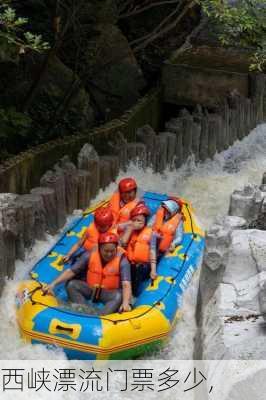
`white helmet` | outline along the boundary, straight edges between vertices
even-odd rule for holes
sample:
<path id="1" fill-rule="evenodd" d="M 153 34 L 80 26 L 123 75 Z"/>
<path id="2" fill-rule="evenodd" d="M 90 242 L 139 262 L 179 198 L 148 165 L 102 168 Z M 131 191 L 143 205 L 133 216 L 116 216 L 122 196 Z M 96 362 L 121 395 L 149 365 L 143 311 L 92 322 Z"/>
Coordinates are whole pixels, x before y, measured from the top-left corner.
<path id="1" fill-rule="evenodd" d="M 171 214 L 169 215 L 173 215 L 180 211 L 180 207 L 178 203 L 176 201 L 172 200 L 167 200 L 162 202 L 162 206 Z"/>

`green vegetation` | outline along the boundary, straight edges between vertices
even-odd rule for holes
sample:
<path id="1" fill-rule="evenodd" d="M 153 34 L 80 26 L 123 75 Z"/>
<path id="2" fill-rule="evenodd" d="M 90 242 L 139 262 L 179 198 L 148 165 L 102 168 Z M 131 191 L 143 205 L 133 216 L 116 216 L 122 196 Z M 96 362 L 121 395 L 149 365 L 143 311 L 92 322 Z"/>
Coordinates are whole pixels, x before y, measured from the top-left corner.
<path id="1" fill-rule="evenodd" d="M 9 50 L 9 53 L 14 56 L 16 53 L 21 54 L 30 49 L 32 50 L 39 51 L 47 50 L 49 48 L 49 44 L 42 40 L 42 36 L 23 29 L 28 23 L 28 18 L 21 17 L 17 16 L 16 10 L 11 7 L 11 1 L 5 0 L 0 0 L 0 39 L 1 47 L 5 46 L 4 47 L 5 50 Z"/>
<path id="2" fill-rule="evenodd" d="M 205 13 L 213 20 L 218 22 L 221 28 L 220 38 L 223 45 L 240 45 L 248 48 L 252 47 L 254 52 L 253 61 L 251 65 L 251 70 L 256 70 L 263 71 L 266 67 L 266 0 L 243 0 L 239 1 L 209 0 L 200 0 L 200 4 L 201 4 Z"/>

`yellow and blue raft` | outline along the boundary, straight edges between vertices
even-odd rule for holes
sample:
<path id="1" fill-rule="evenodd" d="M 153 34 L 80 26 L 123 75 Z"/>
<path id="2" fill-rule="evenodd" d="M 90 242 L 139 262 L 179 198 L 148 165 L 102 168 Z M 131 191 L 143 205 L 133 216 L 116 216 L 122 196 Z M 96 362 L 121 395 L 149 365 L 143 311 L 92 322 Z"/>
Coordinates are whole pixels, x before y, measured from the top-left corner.
<path id="1" fill-rule="evenodd" d="M 182 212 L 184 216 L 184 233 L 182 243 L 171 253 L 166 253 L 160 260 L 157 267 L 158 278 L 152 284 L 148 280 L 143 283 L 143 288 L 135 303 L 132 311 L 123 313 L 116 313 L 105 316 L 96 316 L 74 311 L 64 306 L 67 301 L 67 296 L 64 284 L 58 286 L 55 291 L 55 296 L 49 295 L 43 295 L 42 286 L 51 282 L 69 265 L 62 264 L 62 258 L 79 239 L 93 219 L 93 213 L 102 203 L 90 208 L 70 227 L 65 232 L 51 250 L 36 264 L 28 275 L 28 279 L 20 283 L 16 296 L 16 306 L 18 326 L 22 337 L 33 344 L 37 343 L 63 348 L 69 359 L 130 359 L 158 349 L 168 338 L 181 314 L 182 296 L 201 260 L 205 242 L 204 233 L 197 224 L 190 204 L 183 200 Z M 168 199 L 168 195 L 149 192 L 145 192 L 144 197 L 145 202 L 154 214 L 160 205 L 161 201 Z"/>

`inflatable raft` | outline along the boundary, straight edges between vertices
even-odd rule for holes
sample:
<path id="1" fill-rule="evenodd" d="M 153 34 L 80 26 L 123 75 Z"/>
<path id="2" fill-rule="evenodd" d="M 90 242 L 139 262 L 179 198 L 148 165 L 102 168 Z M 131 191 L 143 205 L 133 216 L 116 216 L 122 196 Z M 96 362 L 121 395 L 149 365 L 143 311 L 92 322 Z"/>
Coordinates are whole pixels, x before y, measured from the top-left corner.
<path id="1" fill-rule="evenodd" d="M 54 246 L 33 268 L 29 274 L 28 279 L 20 283 L 16 296 L 16 306 L 18 326 L 22 337 L 33 344 L 39 343 L 63 348 L 69 359 L 128 359 L 135 358 L 144 353 L 156 350 L 167 340 L 180 316 L 182 296 L 201 260 L 205 242 L 204 233 L 196 223 L 195 217 L 191 206 L 183 198 L 184 203 L 182 210 L 184 217 L 184 233 L 182 242 L 173 253 L 167 253 L 160 260 L 157 267 L 158 277 L 152 284 L 150 280 L 143 283 L 143 287 L 130 312 L 112 314 L 105 316 L 96 316 L 74 311 L 64 305 L 67 300 L 67 295 L 63 284 L 56 287 L 54 296 L 43 294 L 42 285 L 51 282 L 69 265 L 62 264 L 62 258 L 82 235 L 93 219 L 93 212 L 105 203 L 100 203 L 90 208 L 65 232 Z M 145 192 L 144 197 L 146 203 L 154 214 L 162 201 L 168 199 L 167 194 L 161 194 Z"/>

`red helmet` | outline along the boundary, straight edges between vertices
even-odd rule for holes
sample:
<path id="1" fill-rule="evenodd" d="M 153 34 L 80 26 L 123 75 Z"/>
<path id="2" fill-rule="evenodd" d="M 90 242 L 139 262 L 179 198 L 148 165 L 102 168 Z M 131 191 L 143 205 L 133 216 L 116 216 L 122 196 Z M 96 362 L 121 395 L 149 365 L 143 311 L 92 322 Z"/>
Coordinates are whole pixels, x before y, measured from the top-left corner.
<path id="1" fill-rule="evenodd" d="M 132 218 L 139 215 L 149 216 L 150 215 L 150 211 L 148 207 L 143 203 L 140 203 L 131 211 L 130 216 Z"/>
<path id="2" fill-rule="evenodd" d="M 111 209 L 108 207 L 102 207 L 98 209 L 95 212 L 94 216 L 95 224 L 101 227 L 108 226 L 110 226 L 111 228 L 113 221 L 113 215 Z"/>
<path id="3" fill-rule="evenodd" d="M 113 233 L 109 233 L 108 232 L 100 234 L 98 242 L 100 244 L 114 243 L 114 244 L 118 245 L 118 241 L 119 239 L 117 235 Z"/>
<path id="4" fill-rule="evenodd" d="M 137 188 L 137 184 L 135 180 L 136 179 L 130 178 L 125 178 L 120 181 L 118 187 L 119 185 L 119 191 L 123 193 L 123 192 L 127 192 L 138 189 Z"/>

